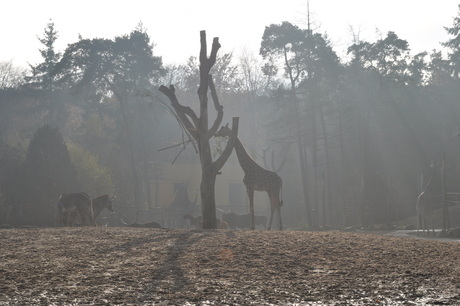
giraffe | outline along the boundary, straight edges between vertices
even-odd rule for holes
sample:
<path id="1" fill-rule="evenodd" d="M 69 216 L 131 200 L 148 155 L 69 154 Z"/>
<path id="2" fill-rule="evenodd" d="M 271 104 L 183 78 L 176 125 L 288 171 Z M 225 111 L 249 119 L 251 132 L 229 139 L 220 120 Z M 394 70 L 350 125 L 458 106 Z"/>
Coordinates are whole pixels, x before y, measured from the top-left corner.
<path id="1" fill-rule="evenodd" d="M 417 199 L 416 203 L 417 221 L 417 235 L 419 235 L 420 227 L 424 233 L 426 229 L 429 236 L 430 234 L 430 226 L 434 236 L 433 211 L 434 192 L 433 187 L 433 180 L 435 173 L 436 168 L 436 164 L 433 162 L 431 166 L 433 168 L 431 176 L 424 190 L 420 194 Z"/>
<path id="2" fill-rule="evenodd" d="M 282 189 L 282 178 L 275 172 L 265 169 L 259 165 L 249 156 L 240 140 L 236 136 L 234 146 L 240 166 L 243 170 L 245 175 L 243 180 L 249 199 L 251 219 L 251 229 L 255 230 L 254 199 L 254 191 L 266 191 L 270 200 L 271 213 L 268 230 L 270 230 L 274 215 L 277 211 L 279 219 L 279 229 L 282 230 L 282 225 L 280 209 L 283 204 L 281 197 Z M 221 129 L 214 135 L 218 137 L 226 137 L 230 136 L 232 132 L 230 128 L 226 125 L 221 127 Z"/>

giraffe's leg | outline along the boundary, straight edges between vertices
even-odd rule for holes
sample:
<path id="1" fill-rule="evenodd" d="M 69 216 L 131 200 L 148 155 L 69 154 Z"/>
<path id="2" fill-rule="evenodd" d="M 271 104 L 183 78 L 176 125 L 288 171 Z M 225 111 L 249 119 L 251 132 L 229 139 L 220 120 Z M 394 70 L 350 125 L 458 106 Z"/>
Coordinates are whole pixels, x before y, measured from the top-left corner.
<path id="1" fill-rule="evenodd" d="M 271 209 L 271 213 L 269 225 L 268 230 L 272 229 L 271 228 L 272 223 L 274 215 L 276 212 L 278 214 L 279 222 L 279 229 L 282 230 L 282 225 L 280 209 L 281 211 L 281 205 L 282 205 L 279 199 L 279 194 L 275 193 L 270 193 L 269 196 Z"/>
<path id="2" fill-rule="evenodd" d="M 66 226 L 65 222 L 65 218 L 64 213 L 63 211 L 59 210 L 59 218 L 60 226 Z"/>
<path id="3" fill-rule="evenodd" d="M 271 193 L 273 194 L 269 194 L 270 204 L 271 209 L 271 213 L 269 225 L 268 230 L 271 230 L 271 227 L 274 215 L 277 211 L 279 215 L 279 209 L 278 211 L 279 204 L 278 200 L 279 196 L 275 194 Z M 281 217 L 279 221 L 280 221 L 279 225 L 281 228 Z"/>
<path id="4" fill-rule="evenodd" d="M 428 235 L 431 227 L 432 233 L 432 235 L 435 236 L 434 221 L 433 211 L 432 211 L 430 207 L 428 218 L 429 219 L 428 222 Z"/>
<path id="5" fill-rule="evenodd" d="M 421 235 L 425 235 L 425 228 L 424 215 L 422 211 L 421 210 L 420 217 L 420 223 Z"/>
<path id="6" fill-rule="evenodd" d="M 417 227 L 417 236 L 421 235 L 420 234 L 421 218 L 422 213 L 421 215 L 420 198 L 420 196 L 417 200 L 416 205 L 416 209 Z"/>
<path id="7" fill-rule="evenodd" d="M 422 221 L 423 235 L 426 236 L 429 234 L 429 230 L 427 235 L 427 230 L 428 229 L 427 224 L 427 220 L 426 211 L 424 211 L 422 217 Z"/>
<path id="8" fill-rule="evenodd" d="M 279 219 L 279 230 L 282 230 L 283 229 L 282 225 L 281 212 L 281 207 L 282 206 L 278 205 L 277 208 Z"/>
<path id="9" fill-rule="evenodd" d="M 251 230 L 255 230 L 255 222 L 254 205 L 254 201 L 253 203 L 254 197 L 254 189 L 249 187 L 247 187 L 247 191 L 250 203 L 251 222 Z"/>
<path id="10" fill-rule="evenodd" d="M 424 218 L 422 214 L 421 216 L 421 220 L 420 224 L 421 230 L 421 234 L 422 236 L 425 235 L 425 227 Z"/>
<path id="11" fill-rule="evenodd" d="M 426 230 L 426 235 L 429 236 L 430 234 L 430 229 L 429 218 L 429 214 L 428 216 L 429 212 L 427 210 L 426 212 L 424 224 L 424 226 Z"/>
<path id="12" fill-rule="evenodd" d="M 417 210 L 416 216 L 417 214 L 417 234 L 419 237 L 420 223 L 420 214 Z"/>
<path id="13" fill-rule="evenodd" d="M 427 222 L 427 212 L 425 208 L 423 210 L 422 217 L 422 221 L 423 235 L 425 236 L 429 235 L 429 230 Z M 428 229 L 428 234 L 427 232 Z"/>
<path id="14" fill-rule="evenodd" d="M 274 214 L 274 208 L 272 204 L 271 207 L 271 213 L 268 229 L 266 230 L 271 230 L 271 227 Z"/>

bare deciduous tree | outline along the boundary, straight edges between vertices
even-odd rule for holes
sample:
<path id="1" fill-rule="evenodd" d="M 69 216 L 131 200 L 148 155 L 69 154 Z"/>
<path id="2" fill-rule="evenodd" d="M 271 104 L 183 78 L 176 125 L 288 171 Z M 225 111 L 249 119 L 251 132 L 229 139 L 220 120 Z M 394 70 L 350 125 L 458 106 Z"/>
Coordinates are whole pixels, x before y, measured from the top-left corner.
<path id="1" fill-rule="evenodd" d="M 27 71 L 23 68 L 13 66 L 12 60 L 8 61 L 4 61 L 0 62 L 0 91 L 9 88 L 17 88 L 24 83 L 24 76 Z"/>
<path id="2" fill-rule="evenodd" d="M 220 104 L 210 71 L 216 61 L 216 58 L 220 45 L 218 38 L 214 38 L 210 55 L 208 59 L 207 52 L 206 35 L 205 31 L 200 31 L 201 44 L 200 57 L 200 84 L 198 89 L 198 93 L 200 104 L 200 117 L 189 107 L 180 104 L 176 96 L 174 86 L 170 84 L 169 88 L 162 85 L 159 90 L 168 97 L 175 111 L 177 116 L 190 135 L 197 141 L 202 171 L 202 177 L 200 189 L 202 204 L 203 229 L 213 229 L 217 228 L 215 201 L 215 182 L 216 176 L 219 172 L 232 152 L 235 139 L 237 135 L 239 118 L 233 118 L 232 129 L 233 137 L 230 138 L 222 154 L 214 162 L 212 158 L 209 140 L 215 133 L 221 124 L 223 117 L 223 106 Z M 208 89 L 209 89 L 217 115 L 213 125 L 209 129 L 208 112 Z"/>

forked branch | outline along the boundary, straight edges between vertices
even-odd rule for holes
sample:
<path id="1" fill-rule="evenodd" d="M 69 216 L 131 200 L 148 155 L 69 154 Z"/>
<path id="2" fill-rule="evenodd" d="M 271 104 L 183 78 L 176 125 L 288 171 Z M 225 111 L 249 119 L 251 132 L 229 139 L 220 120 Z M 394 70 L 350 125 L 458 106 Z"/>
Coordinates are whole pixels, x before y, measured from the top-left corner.
<path id="1" fill-rule="evenodd" d="M 223 116 L 223 107 L 220 103 L 217 94 L 215 86 L 211 75 L 209 75 L 208 79 L 209 83 L 209 87 L 211 94 L 211 95 L 216 112 L 217 110 L 217 115 L 212 127 L 211 128 L 208 133 L 208 138 L 209 138 L 216 133 L 218 129 L 222 122 Z"/>
<path id="2" fill-rule="evenodd" d="M 193 110 L 189 107 L 184 106 L 180 104 L 175 93 L 175 88 L 171 84 L 169 88 L 163 85 L 161 85 L 159 89 L 162 93 L 168 97 L 172 105 L 176 111 L 176 114 L 192 136 L 196 139 L 198 135 L 197 136 L 197 132 L 199 124 L 199 120 L 197 116 Z M 190 118 L 193 122 L 193 123 L 188 119 Z"/>
<path id="3" fill-rule="evenodd" d="M 201 43 L 200 56 L 200 84 L 198 89 L 198 93 L 201 107 L 206 108 L 208 84 L 210 70 L 216 61 L 217 53 L 221 46 L 219 42 L 219 37 L 214 37 L 210 56 L 208 59 L 207 56 L 206 32 L 201 30 L 200 34 Z M 206 109 L 202 109 L 202 112 L 207 110 Z M 203 116 L 201 118 L 203 121 Z"/>

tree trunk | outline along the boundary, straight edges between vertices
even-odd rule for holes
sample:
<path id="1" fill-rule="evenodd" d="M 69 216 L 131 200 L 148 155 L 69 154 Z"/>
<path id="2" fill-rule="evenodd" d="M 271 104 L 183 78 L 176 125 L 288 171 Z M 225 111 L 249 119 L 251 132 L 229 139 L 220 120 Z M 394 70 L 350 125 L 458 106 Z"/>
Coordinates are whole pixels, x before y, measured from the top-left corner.
<path id="1" fill-rule="evenodd" d="M 201 45 L 200 54 L 200 84 L 198 90 L 198 94 L 200 102 L 200 116 L 199 118 L 193 110 L 180 104 L 175 94 L 174 86 L 170 85 L 170 87 L 161 86 L 159 90 L 168 97 L 179 119 L 188 132 L 198 143 L 199 152 L 202 174 L 202 178 L 200 186 L 200 190 L 202 205 L 203 229 L 215 229 L 217 226 L 216 218 L 215 195 L 215 180 L 218 173 L 225 163 L 233 150 L 234 143 L 238 133 L 238 128 L 239 118 L 234 116 L 232 124 L 232 136 L 230 137 L 224 150 L 219 158 L 213 162 L 211 152 L 209 141 L 221 125 L 223 117 L 223 108 L 220 104 L 212 78 L 209 73 L 216 60 L 217 52 L 220 46 L 217 36 L 213 41 L 210 57 L 207 57 L 206 35 L 205 31 L 200 31 L 200 38 Z M 217 116 L 211 128 L 208 127 L 208 90 L 209 88 L 215 109 L 217 112 Z"/>
<path id="2" fill-rule="evenodd" d="M 341 208 L 342 216 L 342 227 L 348 225 L 348 217 L 346 197 L 345 188 L 345 176 L 346 178 L 345 172 L 349 173 L 345 170 L 346 166 L 345 165 L 345 157 L 344 142 L 343 135 L 344 133 L 342 121 L 342 112 L 343 111 L 339 110 L 339 124 L 338 128 L 340 147 L 340 165 L 339 169 L 340 173 L 339 179 L 340 179 L 339 187 L 340 191 L 340 198 L 339 200 Z"/>
<path id="3" fill-rule="evenodd" d="M 299 109 L 297 100 L 294 96 L 294 102 L 296 105 L 296 111 L 294 115 L 296 124 L 297 142 L 299 158 L 301 175 L 302 187 L 307 223 L 309 227 L 313 227 L 312 220 L 312 216 L 311 218 L 312 213 L 309 200 L 307 182 L 308 178 L 307 174 L 306 159 L 304 151 L 304 146 L 301 135 L 300 121 L 298 109 Z"/>
<path id="4" fill-rule="evenodd" d="M 311 130 L 312 138 L 311 136 L 312 153 L 313 175 L 313 187 L 312 191 L 313 193 L 312 198 L 313 196 L 313 217 L 312 219 L 314 223 L 313 225 L 315 228 L 319 226 L 318 225 L 320 219 L 319 200 L 319 188 L 321 179 L 319 175 L 318 166 L 319 168 L 318 161 L 318 143 L 317 134 L 316 111 L 316 101 L 314 95 L 311 95 L 312 99 L 311 107 L 310 118 L 309 120 L 311 124 Z"/>
<path id="5" fill-rule="evenodd" d="M 142 154 L 143 162 L 142 160 L 143 165 L 142 170 L 144 184 L 145 192 L 146 199 L 148 208 L 151 209 L 152 206 L 153 208 L 153 203 L 151 191 L 150 168 L 151 170 L 150 163 L 150 162 L 148 158 L 146 145 L 145 142 L 145 137 L 143 136 L 141 141 L 142 143 Z M 141 131 L 143 135 L 145 135 L 144 130 L 142 123 L 141 124 Z"/>
<path id="6" fill-rule="evenodd" d="M 126 99 L 122 95 L 118 95 L 122 117 L 124 124 L 126 136 L 126 143 L 127 141 L 130 157 L 130 161 L 132 174 L 133 188 L 135 207 L 140 208 L 142 188 L 139 182 L 139 177 L 137 169 L 134 147 L 132 139 L 131 130 L 130 124 L 126 108 L 125 107 Z"/>
<path id="7" fill-rule="evenodd" d="M 216 214 L 215 199 L 215 183 L 216 175 L 210 171 L 202 171 L 202 177 L 200 187 L 200 191 L 202 202 L 202 206 L 203 228 L 206 229 L 213 229 L 217 228 Z"/>
<path id="8" fill-rule="evenodd" d="M 331 168 L 330 157 L 326 125 L 325 123 L 323 107 L 319 105 L 319 113 L 321 125 L 322 133 L 324 141 L 325 157 L 326 172 L 326 176 L 325 181 L 323 178 L 323 183 L 325 184 L 325 188 L 324 192 L 325 198 L 323 202 L 325 206 L 325 211 L 327 211 L 329 216 L 329 221 L 332 226 L 333 218 L 333 210 L 331 206 L 332 200 Z"/>

